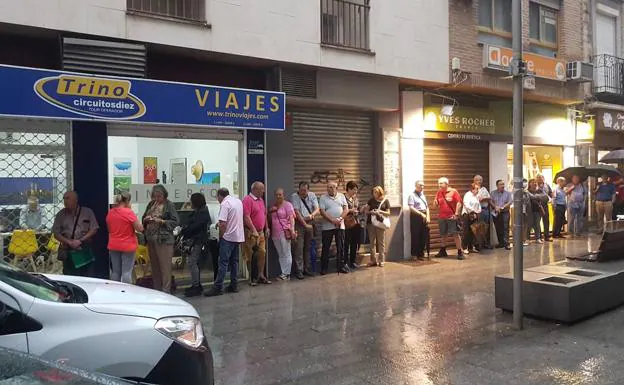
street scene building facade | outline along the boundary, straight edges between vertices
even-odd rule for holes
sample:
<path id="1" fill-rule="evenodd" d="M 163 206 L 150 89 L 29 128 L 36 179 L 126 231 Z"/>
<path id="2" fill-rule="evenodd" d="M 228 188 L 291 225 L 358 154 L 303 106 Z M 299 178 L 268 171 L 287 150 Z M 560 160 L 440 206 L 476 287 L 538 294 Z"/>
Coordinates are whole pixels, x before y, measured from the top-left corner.
<path id="1" fill-rule="evenodd" d="M 306 181 L 317 194 L 324 192 L 328 181 L 336 181 L 342 190 L 349 180 L 359 181 L 365 202 L 372 186 L 383 182 L 381 113 L 399 110 L 400 79 L 409 79 L 416 84 L 441 84 L 447 81 L 448 33 L 448 2 L 426 1 L 419 8 L 406 4 L 390 7 L 365 0 L 352 2 L 339 0 L 232 4 L 220 1 L 103 1 L 97 2 L 61 2 L 53 5 L 45 2 L 1 3 L 3 51 L 0 64 L 51 70 L 245 89 L 284 92 L 287 98 L 283 131 L 244 130 L 185 124 L 178 118 L 141 124 L 118 120 L 105 122 L 65 119 L 52 120 L 3 118 L 5 156 L 2 166 L 3 176 L 49 196 L 37 198 L 42 217 L 36 236 L 46 249 L 55 213 L 61 208 L 63 192 L 76 189 L 83 204 L 93 208 L 101 228 L 95 239 L 100 251 L 105 253 L 104 219 L 116 193 L 126 188 L 135 194 L 134 209 L 141 214 L 149 201 L 148 191 L 153 183 L 184 186 L 215 181 L 241 198 L 248 193 L 247 187 L 255 180 L 264 181 L 270 195 L 277 186 L 292 191 L 300 181 Z M 11 230 L 19 228 L 19 212 L 26 211 L 27 201 L 4 201 L 4 253 L 8 253 Z M 217 218 L 218 206 L 214 194 L 208 200 L 212 218 Z M 174 194 L 174 203 L 180 207 L 188 197 Z M 105 262 L 99 268 L 100 276 L 108 276 Z M 26 146 L 23 153 L 13 153 L 14 146 Z M 195 103 L 206 103 L 205 94 L 199 94 Z M 222 104 L 234 102 L 225 98 Z"/>
<path id="2" fill-rule="evenodd" d="M 610 251 L 618 259 L 624 236 L 617 217 L 624 218 L 624 0 L 0 0 L 0 361 L 6 347 L 96 372 L 163 385 L 178 384 L 488 383 L 556 383 L 572 377 L 575 383 L 622 383 L 621 362 L 609 359 L 609 343 L 619 338 L 618 332 L 571 331 L 559 323 L 574 322 L 624 303 L 617 288 L 624 266 L 605 272 L 587 264 Z M 525 314 L 560 322 L 530 335 L 512 334 L 507 325 L 511 309 L 518 330 Z M 572 290 L 607 276 L 616 278 L 599 302 L 593 291 Z M 514 54 L 512 26 L 522 28 L 522 61 Z M 541 309 L 554 313 L 572 309 L 570 318 L 539 317 Z M 522 149 L 521 178 L 514 174 L 514 150 Z M 514 81 L 522 79 L 523 99 L 513 97 Z M 544 295 L 531 285 L 552 285 Z"/>

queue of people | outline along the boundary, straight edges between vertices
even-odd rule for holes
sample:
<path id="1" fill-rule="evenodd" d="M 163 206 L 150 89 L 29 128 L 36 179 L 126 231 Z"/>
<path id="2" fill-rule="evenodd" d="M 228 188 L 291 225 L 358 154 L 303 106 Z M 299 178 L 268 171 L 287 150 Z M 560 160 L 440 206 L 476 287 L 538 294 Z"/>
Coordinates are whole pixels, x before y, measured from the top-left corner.
<path id="1" fill-rule="evenodd" d="M 307 182 L 301 182 L 289 200 L 283 188 L 276 189 L 271 205 L 264 202 L 265 186 L 260 182 L 253 183 L 249 194 L 240 200 L 223 187 L 216 192 L 220 207 L 217 226 L 219 243 L 213 253 L 215 281 L 209 290 L 204 291 L 200 277 L 200 258 L 207 247 L 209 230 L 212 221 L 204 195 L 197 193 L 190 197 L 191 214 L 186 224 L 180 228 L 180 219 L 164 185 L 155 185 L 152 190 L 152 198 L 140 220 L 131 210 L 131 195 L 123 192 L 115 197 L 115 206 L 109 211 L 106 220 L 109 232 L 108 246 L 111 264 L 111 279 L 131 284 L 138 243 L 136 233 L 143 233 L 149 255 L 154 289 L 170 292 L 172 285 L 172 261 L 177 237 L 185 240 L 183 249 L 190 270 L 191 286 L 184 291 L 187 296 L 201 295 L 214 296 L 229 292 L 238 292 L 237 274 L 231 274 L 229 287 L 223 288 L 227 272 L 238 272 L 239 246 L 242 246 L 243 260 L 251 274 L 250 285 L 271 284 L 266 272 L 267 238 L 271 240 L 277 252 L 280 269 L 278 280 L 302 279 L 315 275 L 310 256 L 317 225 L 321 236 L 321 275 L 328 274 L 330 254 L 335 245 L 336 272 L 346 274 L 359 268 L 357 253 L 367 237 L 370 245 L 369 267 L 385 265 L 386 247 L 386 232 L 389 227 L 390 205 L 381 186 L 372 188 L 372 197 L 364 204 L 358 199 L 359 187 L 355 181 L 348 181 L 344 194 L 333 181 L 327 184 L 327 192 L 319 198 L 310 190 Z M 463 198 L 444 176 L 438 180 L 438 189 L 432 201 L 428 201 L 423 180 L 416 181 L 414 192 L 408 197 L 411 234 L 411 255 L 423 261 L 428 253 L 432 215 L 431 207 L 437 208 L 441 247 L 436 257 L 448 257 L 447 248 L 453 245 L 457 250 L 457 258 L 463 260 L 467 254 L 476 253 L 493 246 L 509 250 L 510 214 L 514 198 L 501 179 L 496 182 L 496 188 L 488 192 L 480 175 L 475 175 Z M 567 222 L 570 236 L 577 236 L 582 232 L 587 200 L 587 188 L 578 176 L 573 176 L 569 185 L 564 178 L 558 178 L 554 187 L 550 186 L 541 174 L 534 179 L 525 180 L 522 196 L 523 245 L 527 247 L 532 231 L 536 243 L 541 244 L 563 236 L 562 229 Z M 64 197 L 65 208 L 56 215 L 52 233 L 60 243 L 59 258 L 63 263 L 64 274 L 89 276 L 94 258 L 91 242 L 99 227 L 93 211 L 78 204 L 78 194 L 68 191 Z M 604 223 L 624 210 L 624 187 L 615 185 L 604 175 L 594 190 L 599 233 L 604 230 Z M 554 218 L 552 237 L 550 233 L 549 203 L 553 206 Z M 35 214 L 22 220 L 33 225 L 38 225 Z M 29 202 L 30 212 L 36 212 L 37 202 Z M 496 238 L 490 239 L 490 225 Z"/>
<path id="2" fill-rule="evenodd" d="M 513 202 L 512 193 L 506 189 L 504 180 L 497 180 L 495 189 L 488 191 L 483 185 L 483 178 L 479 175 L 475 175 L 471 184 L 463 196 L 454 188 L 450 186 L 448 178 L 442 176 L 438 181 L 438 189 L 431 205 L 438 210 L 437 220 L 441 242 L 441 247 L 436 257 L 448 257 L 447 249 L 451 243 L 457 250 L 456 257 L 462 261 L 468 253 L 478 253 L 495 245 L 499 248 L 511 249 L 510 236 L 510 215 Z M 551 242 L 556 238 L 564 238 L 563 227 L 568 223 L 568 233 L 573 237 L 579 236 L 583 231 L 587 205 L 587 188 L 578 175 L 573 176 L 568 184 L 565 178 L 558 178 L 554 187 L 550 186 L 542 175 L 538 174 L 535 179 L 523 180 L 522 202 L 523 234 L 522 244 L 527 247 L 532 234 L 536 244 Z M 422 260 L 430 238 L 430 225 L 432 217 L 429 201 L 425 197 L 423 180 L 418 180 L 415 185 L 415 189 L 408 199 L 408 205 L 410 210 L 411 250 L 412 257 Z M 624 213 L 624 183 L 617 185 L 610 181 L 607 176 L 603 176 L 594 190 L 598 220 L 597 232 L 602 233 L 605 223 Z M 550 230 L 551 218 L 549 205 L 552 204 L 554 215 L 552 235 Z M 622 213 L 615 212 L 618 206 Z M 494 233 L 496 238 L 489 239 Z"/>

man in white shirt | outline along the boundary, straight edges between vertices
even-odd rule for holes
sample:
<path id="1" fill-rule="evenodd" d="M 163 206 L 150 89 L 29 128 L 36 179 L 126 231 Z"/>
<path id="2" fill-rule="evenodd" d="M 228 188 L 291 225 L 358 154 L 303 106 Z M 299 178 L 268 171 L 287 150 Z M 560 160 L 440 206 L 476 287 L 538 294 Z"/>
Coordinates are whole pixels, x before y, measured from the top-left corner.
<path id="1" fill-rule="evenodd" d="M 217 199 L 221 205 L 218 218 L 219 236 L 219 265 L 217 277 L 212 288 L 203 294 L 208 297 L 223 295 L 223 285 L 228 268 L 230 268 L 230 284 L 226 290 L 235 294 L 238 290 L 237 284 L 238 280 L 239 250 L 240 246 L 245 240 L 244 230 L 243 207 L 241 200 L 235 197 L 230 195 L 227 188 L 220 188 L 217 193 Z"/>
<path id="2" fill-rule="evenodd" d="M 337 269 L 339 273 L 347 273 L 350 271 L 344 260 L 344 240 L 345 232 L 344 219 L 348 212 L 348 205 L 345 196 L 339 192 L 336 182 L 330 182 L 327 186 L 327 194 L 323 195 L 319 202 L 320 213 L 323 218 L 321 225 L 322 233 L 321 275 L 325 275 L 328 271 L 330 246 L 334 238 L 337 252 L 336 258 L 337 262 Z"/>

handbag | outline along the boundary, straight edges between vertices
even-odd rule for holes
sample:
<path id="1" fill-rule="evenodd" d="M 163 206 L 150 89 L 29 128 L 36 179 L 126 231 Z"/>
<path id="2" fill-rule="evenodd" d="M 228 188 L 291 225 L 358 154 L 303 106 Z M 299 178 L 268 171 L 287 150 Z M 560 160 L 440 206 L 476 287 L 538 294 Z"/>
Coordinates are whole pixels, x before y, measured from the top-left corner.
<path id="1" fill-rule="evenodd" d="M 350 214 L 346 216 L 344 220 L 345 228 L 348 229 L 358 226 L 359 226 L 359 221 L 351 214 Z"/>
<path id="2" fill-rule="evenodd" d="M 276 212 L 275 212 L 277 219 L 278 222 L 284 233 L 286 239 L 289 240 L 294 240 L 295 238 L 293 229 L 285 227 L 284 226 L 281 221 L 279 215 L 279 210 L 278 208 Z"/>
<path id="3" fill-rule="evenodd" d="M 176 240 L 176 246 L 180 251 L 183 255 L 190 255 L 195 244 L 195 240 L 192 237 L 188 238 L 184 236 L 180 235 Z"/>
<path id="4" fill-rule="evenodd" d="M 391 225 L 391 223 L 390 218 L 384 215 L 378 215 L 372 214 L 371 217 L 371 223 L 377 228 L 383 229 L 385 230 L 390 229 Z M 388 200 L 386 199 L 385 199 L 379 204 L 379 208 Z M 377 217 L 382 217 L 382 219 L 381 220 Z"/>
<path id="5" fill-rule="evenodd" d="M 65 262 L 69 257 L 69 248 L 66 244 L 62 243 L 61 243 L 58 250 L 57 255 L 57 259 L 62 262 Z M 71 239 L 73 240 L 77 226 L 77 223 L 79 220 L 81 212 L 81 207 L 80 207 L 74 223 L 73 229 L 71 235 Z"/>
<path id="6" fill-rule="evenodd" d="M 75 268 L 77 269 L 87 265 L 93 262 L 95 258 L 94 254 L 90 246 L 84 246 L 80 249 L 74 250 L 69 250 L 68 253 Z"/>
<path id="7" fill-rule="evenodd" d="M 344 219 L 344 224 L 346 229 L 349 229 L 359 225 L 359 221 L 356 218 L 352 213 L 349 213 Z M 354 199 L 354 208 L 355 206 L 356 201 Z"/>

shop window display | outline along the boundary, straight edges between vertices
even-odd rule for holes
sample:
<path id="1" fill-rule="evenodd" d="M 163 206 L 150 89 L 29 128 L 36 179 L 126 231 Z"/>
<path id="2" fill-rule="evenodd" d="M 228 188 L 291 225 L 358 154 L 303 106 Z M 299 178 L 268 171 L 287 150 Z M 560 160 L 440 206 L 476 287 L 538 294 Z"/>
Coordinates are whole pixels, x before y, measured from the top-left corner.
<path id="1" fill-rule="evenodd" d="M 150 193 L 154 184 L 163 184 L 167 188 L 170 200 L 174 203 L 182 226 L 186 224 L 191 213 L 190 194 L 198 192 L 204 194 L 213 224 L 215 223 L 220 209 L 215 192 L 221 187 L 226 187 L 235 196 L 239 197 L 239 142 L 234 140 L 181 139 L 109 136 L 109 201 L 113 204 L 115 195 L 125 190 L 132 194 L 132 208 L 139 218 L 143 215 L 150 200 Z M 186 279 L 189 275 L 186 261 L 180 250 L 176 250 L 172 262 L 175 279 Z M 207 245 L 202 264 L 202 281 L 214 277 Z M 146 250 L 140 246 L 137 254 L 140 263 L 148 258 L 142 258 L 140 254 Z M 144 274 L 143 265 L 137 271 L 137 275 Z"/>
<path id="2" fill-rule="evenodd" d="M 523 148 L 523 176 L 528 180 L 536 178 L 538 174 L 542 174 L 546 182 L 553 188 L 555 184 L 553 179 L 556 174 L 563 169 L 563 151 L 562 147 L 554 146 L 541 146 L 525 145 Z M 513 149 L 512 145 L 508 145 L 507 152 L 507 164 L 508 168 L 507 183 L 509 191 L 513 191 Z M 549 205 L 549 210 L 550 218 L 554 218 L 552 205 Z M 552 228 L 553 222 L 551 219 L 550 226 Z"/>

